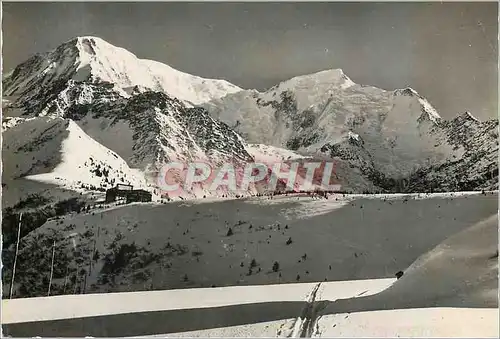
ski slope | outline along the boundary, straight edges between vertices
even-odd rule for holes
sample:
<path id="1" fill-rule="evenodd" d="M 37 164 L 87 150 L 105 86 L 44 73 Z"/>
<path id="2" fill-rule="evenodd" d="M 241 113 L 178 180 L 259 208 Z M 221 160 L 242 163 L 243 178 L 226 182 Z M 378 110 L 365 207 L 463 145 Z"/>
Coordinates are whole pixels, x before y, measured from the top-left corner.
<path id="1" fill-rule="evenodd" d="M 282 197 L 276 200 L 250 199 L 213 201 L 202 204 L 187 201 L 167 204 L 137 204 L 99 210 L 93 214 L 69 215 L 60 222 L 51 221 L 30 234 L 22 243 L 20 258 L 46 266 L 46 255 L 36 256 L 32 241 L 42 242 L 57 229 L 70 231 L 79 248 L 94 244 L 81 235 L 98 223 L 101 236 L 95 244 L 102 256 L 106 253 L 105 242 L 114 238 L 114 232 L 119 231 L 121 235 L 114 245 L 134 243 L 160 255 L 160 262 L 143 263 L 149 272 L 147 280 L 137 282 L 131 275 L 123 274 L 114 277 L 120 286 L 107 285 L 97 279 L 104 262 L 92 263 L 94 268 L 86 278 L 89 284 L 101 284 L 98 290 L 88 289 L 86 294 L 2 300 L 4 333 L 14 336 L 182 336 L 350 337 L 354 336 L 371 337 L 398 336 L 415 337 L 495 337 L 498 332 L 498 259 L 494 257 L 498 242 L 497 193 L 476 194 L 413 196 L 388 196 L 373 198 L 332 196 L 328 201 L 301 197 Z M 200 252 L 198 256 L 162 254 L 161 247 L 166 242 Z M 255 258 L 262 271 L 245 274 L 250 258 Z M 72 251 L 74 244 L 66 248 L 63 240 L 58 245 L 56 254 L 58 258 L 66 251 Z M 269 270 L 273 260 L 280 261 L 279 272 Z M 233 225 L 234 234 L 227 237 L 224 225 Z M 62 280 L 54 278 L 52 287 L 55 294 Z M 394 274 L 398 270 L 404 271 L 404 276 L 395 281 Z M 170 266 L 166 272 L 161 264 L 166 257 Z M 452 322 L 457 317 L 467 320 L 458 325 Z M 289 237 L 294 241 L 289 246 L 283 242 Z M 190 281 L 181 280 L 186 272 Z M 239 212 L 227 214 L 229 208 Z M 74 225 L 70 230 L 66 226 L 67 222 Z M 107 291 L 120 293 L 97 293 Z"/>
<path id="2" fill-rule="evenodd" d="M 202 203 L 195 201 L 180 201 L 163 204 L 143 203 L 94 209 L 88 212 L 66 216 L 57 220 L 50 220 L 24 238 L 21 245 L 19 259 L 19 283 L 31 287 L 31 296 L 45 295 L 47 289 L 38 282 L 49 275 L 42 267 L 50 266 L 49 258 L 37 244 L 48 242 L 55 237 L 59 240 L 55 261 L 58 267 L 52 286 L 53 294 L 63 293 L 67 266 L 69 279 L 76 275 L 78 263 L 83 258 L 88 263 L 88 256 L 94 249 L 99 253 L 86 270 L 86 293 L 131 291 L 247 285 L 387 278 L 406 268 L 421 255 L 430 250 L 446 238 L 495 213 L 497 209 L 497 194 L 488 193 L 445 197 L 410 198 L 403 196 L 388 198 L 350 198 L 339 195 L 330 196 L 328 200 L 301 196 L 265 197 L 213 200 Z M 118 249 L 126 249 L 133 245 L 135 254 L 116 271 L 107 271 Z M 76 282 L 68 283 L 66 290 L 83 289 L 83 279 L 78 275 Z M 38 262 L 41 271 L 34 273 L 22 263 Z M 67 237 L 74 233 L 77 249 Z M 274 261 L 279 262 L 279 272 L 272 271 Z"/>

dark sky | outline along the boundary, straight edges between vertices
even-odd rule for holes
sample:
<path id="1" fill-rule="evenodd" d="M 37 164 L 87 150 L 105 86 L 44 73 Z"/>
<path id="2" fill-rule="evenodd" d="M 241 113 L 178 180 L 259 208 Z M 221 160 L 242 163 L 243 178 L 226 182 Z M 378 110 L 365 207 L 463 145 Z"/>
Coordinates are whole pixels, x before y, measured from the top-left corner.
<path id="1" fill-rule="evenodd" d="M 390 90 L 410 86 L 429 99 L 443 117 L 449 118 L 468 110 L 481 119 L 497 117 L 497 46 L 498 10 L 496 2 L 480 3 L 233 3 L 88 3 L 3 3 L 4 68 L 8 71 L 34 53 L 46 51 L 75 36 L 90 35 L 98 36 L 115 45 L 126 48 L 138 56 L 163 62 L 182 71 L 205 77 L 224 78 L 241 87 L 263 89 L 294 76 L 331 68 L 340 68 L 357 83 L 372 85 Z"/>

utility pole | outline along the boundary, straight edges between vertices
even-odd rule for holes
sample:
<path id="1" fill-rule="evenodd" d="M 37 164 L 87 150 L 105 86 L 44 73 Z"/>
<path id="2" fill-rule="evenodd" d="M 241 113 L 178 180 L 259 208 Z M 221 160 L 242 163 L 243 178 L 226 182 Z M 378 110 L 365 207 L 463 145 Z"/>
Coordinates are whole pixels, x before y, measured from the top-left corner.
<path id="1" fill-rule="evenodd" d="M 20 235 L 21 225 L 22 217 L 22 213 L 21 211 L 19 218 L 18 233 L 17 238 L 15 255 L 13 267 L 12 272 L 11 284 L 10 289 L 10 294 L 9 299 L 11 299 L 13 294 L 14 283 L 16 267 L 17 263 L 17 259 L 19 247 Z"/>
<path id="2" fill-rule="evenodd" d="M 54 261 L 55 253 L 55 248 L 56 242 L 54 239 L 53 246 L 52 254 L 51 267 L 50 276 L 49 281 L 48 292 L 47 296 L 50 296 L 51 286 L 53 274 Z"/>

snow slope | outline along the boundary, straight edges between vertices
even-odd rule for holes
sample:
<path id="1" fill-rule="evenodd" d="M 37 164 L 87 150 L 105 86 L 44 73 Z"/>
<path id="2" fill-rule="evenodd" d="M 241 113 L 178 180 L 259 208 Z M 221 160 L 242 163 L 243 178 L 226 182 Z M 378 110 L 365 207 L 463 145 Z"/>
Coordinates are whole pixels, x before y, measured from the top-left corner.
<path id="1" fill-rule="evenodd" d="M 154 291 L 75 295 L 13 299 L 2 300 L 2 307 L 5 311 L 2 316 L 2 323 L 8 324 L 50 320 L 78 318 L 83 317 L 158 311 L 203 308 L 270 302 L 303 301 L 317 283 L 292 283 L 290 284 L 243 286 Z M 377 293 L 386 288 L 396 280 L 392 279 L 383 279 L 326 282 L 322 285 L 317 300 L 328 300 L 353 297 L 363 292 L 368 288 L 371 294 Z"/>
<path id="2" fill-rule="evenodd" d="M 192 289 L 146 292 L 95 294 L 3 300 L 2 307 L 5 311 L 1 316 L 5 334 L 19 336 L 51 336 L 55 335 L 78 336 L 90 335 L 95 336 L 139 336 L 170 332 L 169 336 L 178 336 L 173 331 L 182 327 L 188 329 L 206 328 L 211 330 L 201 330 L 196 336 L 210 332 L 232 334 L 239 332 L 233 327 L 216 328 L 217 324 L 241 323 L 247 325 L 239 326 L 251 331 L 261 330 L 255 334 L 262 336 L 266 329 L 256 323 L 248 313 L 233 312 L 232 316 L 220 311 L 225 308 L 252 307 L 259 305 L 264 309 L 267 303 L 280 306 L 271 312 L 263 310 L 259 316 L 264 320 L 271 315 L 279 319 L 267 332 L 271 336 L 284 336 L 292 331 L 298 315 L 285 310 L 287 304 L 292 305 L 292 310 L 302 307 L 303 302 L 317 284 L 313 283 L 247 286 L 201 289 Z M 395 279 L 376 279 L 372 280 L 344 281 L 323 283 L 317 294 L 317 300 L 336 299 L 376 293 L 390 285 Z M 197 319 L 184 316 L 180 322 L 177 316 L 193 310 L 204 312 L 210 312 L 212 316 Z M 135 315 L 142 317 L 143 321 L 132 321 L 130 326 L 123 326 L 123 321 Z M 155 314 L 165 314 L 165 321 L 154 321 Z M 78 325 L 73 323 L 76 319 L 84 322 Z M 188 331 L 181 333 L 185 336 L 194 333 Z M 282 314 L 277 313 L 280 308 Z"/>
<path id="3" fill-rule="evenodd" d="M 499 315 L 498 309 L 490 308 L 421 308 L 417 309 L 391 310 L 349 313 L 341 313 L 321 321 L 318 331 L 313 337 L 338 338 L 366 337 L 377 338 L 385 337 L 438 338 L 468 338 L 472 337 L 497 338 L 499 329 L 498 321 Z"/>
<path id="4" fill-rule="evenodd" d="M 339 314 L 335 324 L 324 337 L 379 337 L 417 337 L 455 338 L 459 337 L 468 338 L 473 337 L 496 338 L 498 333 L 498 309 L 450 308 L 427 308 L 421 309 L 376 311 L 362 313 L 344 314 Z M 293 323 L 295 319 L 288 319 L 284 321 L 272 321 L 245 325 L 222 327 L 177 333 L 172 333 L 150 336 L 137 336 L 141 338 L 164 337 L 202 337 L 206 338 L 235 337 L 288 337 L 289 332 L 282 330 L 288 327 L 289 323 Z M 457 323 L 456 318 L 467 319 L 469 321 Z M 320 337 L 317 333 L 314 337 Z"/>
<path id="5" fill-rule="evenodd" d="M 146 182 L 143 175 L 137 171 L 132 169 L 115 153 L 92 139 L 72 120 L 63 119 L 37 118 L 12 127 L 5 131 L 3 137 L 3 182 L 8 185 L 10 181 L 23 177 L 30 180 L 34 180 L 67 188 L 78 189 L 84 185 L 105 188 L 119 182 L 129 183 L 137 187 L 146 187 Z"/>
<path id="6" fill-rule="evenodd" d="M 331 303 L 320 312 L 317 329 L 319 336 L 331 337 L 344 336 L 394 336 L 395 334 L 403 336 L 443 336 L 453 334 L 460 337 L 475 336 L 497 336 L 499 327 L 498 308 L 498 216 L 494 214 L 449 237 L 435 248 L 419 257 L 414 263 L 404 270 L 404 275 L 388 288 L 374 295 L 348 299 L 340 299 Z M 395 326 L 391 327 L 378 326 L 380 321 L 389 317 Z M 459 316 L 461 320 L 459 325 L 456 320 Z M 411 322 L 406 318 L 411 317 Z"/>
<path id="7" fill-rule="evenodd" d="M 248 152 L 253 158 L 257 162 L 262 162 L 268 164 L 290 160 L 296 160 L 305 158 L 306 157 L 296 152 L 286 149 L 267 145 L 263 144 L 247 144 L 246 148 Z"/>
<path id="8" fill-rule="evenodd" d="M 448 238 L 429 252 L 424 254 L 405 270 L 404 276 L 377 298 L 384 298 L 398 300 L 394 303 L 401 303 L 401 296 L 411 290 L 415 291 L 403 299 L 406 304 L 423 307 L 430 304 L 440 306 L 453 306 L 458 307 L 475 305 L 473 307 L 498 307 L 498 215 L 494 214 L 489 217 Z M 433 286 L 428 288 L 422 288 L 422 286 Z"/>

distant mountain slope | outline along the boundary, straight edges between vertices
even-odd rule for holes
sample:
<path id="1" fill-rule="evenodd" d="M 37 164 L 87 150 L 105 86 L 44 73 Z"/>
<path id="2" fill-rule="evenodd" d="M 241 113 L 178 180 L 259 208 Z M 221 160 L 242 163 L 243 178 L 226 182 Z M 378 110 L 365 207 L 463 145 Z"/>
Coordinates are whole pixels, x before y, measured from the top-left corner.
<path id="1" fill-rule="evenodd" d="M 466 112 L 452 120 L 444 123 L 443 129 L 446 134 L 446 140 L 458 150 L 460 150 L 461 155 L 443 163 L 431 164 L 419 169 L 408 179 L 410 191 L 417 191 L 427 188 L 450 191 L 472 190 L 498 188 L 498 120 L 481 122 L 474 118 L 470 113 Z"/>
<path id="2" fill-rule="evenodd" d="M 366 184 L 366 179 L 381 190 L 401 191 L 453 190 L 495 188 L 498 169 L 497 163 L 493 156 L 498 150 L 497 134 L 493 131 L 498 127 L 498 121 L 479 122 L 469 112 L 451 121 L 443 120 L 430 103 L 413 89 L 408 88 L 391 91 L 356 84 L 339 69 L 335 69 L 297 77 L 283 82 L 265 92 L 241 91 L 203 104 L 213 117 L 220 119 L 232 127 L 250 143 L 261 143 L 286 148 L 310 155 L 321 154 L 337 158 L 358 174 L 354 176 L 343 173 L 343 187 L 356 191 L 373 188 Z M 461 184 L 451 183 L 446 167 L 453 168 L 459 173 L 466 174 Z M 473 153 L 488 154 L 479 163 Z M 438 184 L 430 183 L 433 177 L 439 177 Z M 479 179 L 478 178 L 487 174 L 488 180 Z"/>

